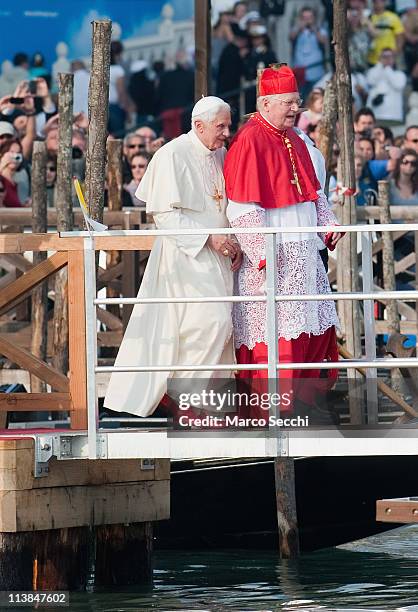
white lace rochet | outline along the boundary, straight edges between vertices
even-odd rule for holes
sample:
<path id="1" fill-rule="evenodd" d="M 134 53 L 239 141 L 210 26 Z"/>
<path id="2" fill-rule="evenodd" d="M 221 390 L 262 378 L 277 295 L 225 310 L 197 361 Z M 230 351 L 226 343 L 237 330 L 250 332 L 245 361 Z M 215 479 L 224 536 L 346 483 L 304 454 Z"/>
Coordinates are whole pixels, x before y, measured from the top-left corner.
<path id="1" fill-rule="evenodd" d="M 329 282 L 318 250 L 317 235 L 305 233 L 298 235 L 277 234 L 277 295 L 325 294 L 330 292 Z M 334 301 L 278 301 L 277 306 L 278 336 L 287 340 L 298 338 L 303 333 L 321 335 L 330 327 L 339 325 Z M 321 193 L 318 202 L 301 204 L 272 211 L 267 211 L 256 205 L 252 206 L 252 210 L 239 216 L 229 216 L 232 227 L 241 228 L 248 227 L 285 226 L 283 214 L 293 214 L 299 206 L 299 225 L 337 225 L 338 222 L 330 209 L 325 196 Z M 236 277 L 235 295 L 257 295 L 264 294 L 265 270 L 258 270 L 259 263 L 265 258 L 265 240 L 263 234 L 236 234 L 244 254 L 243 263 Z M 252 350 L 257 342 L 266 342 L 266 303 L 250 302 L 234 304 L 233 312 L 235 344 L 238 349 L 243 344 Z M 306 204 L 306 216 L 300 213 Z"/>

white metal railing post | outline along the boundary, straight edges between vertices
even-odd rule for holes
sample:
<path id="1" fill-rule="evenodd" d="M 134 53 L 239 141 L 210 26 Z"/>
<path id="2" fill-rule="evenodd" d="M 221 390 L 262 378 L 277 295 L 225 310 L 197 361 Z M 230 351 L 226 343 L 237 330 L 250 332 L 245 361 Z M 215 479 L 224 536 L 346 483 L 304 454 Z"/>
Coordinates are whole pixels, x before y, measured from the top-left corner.
<path id="1" fill-rule="evenodd" d="M 371 361 L 376 359 L 376 337 L 375 326 L 374 301 L 369 299 L 364 299 L 364 320 L 365 342 L 365 351 L 366 359 Z M 362 287 L 365 294 L 373 292 L 373 273 L 372 250 L 372 237 L 370 233 L 361 232 L 362 264 Z M 377 368 L 367 368 L 366 373 L 367 420 L 369 425 L 378 423 L 378 404 L 377 381 Z"/>
<path id="2" fill-rule="evenodd" d="M 276 301 L 277 281 L 277 277 L 276 273 L 277 267 L 277 234 L 266 234 L 266 327 L 268 358 L 268 367 L 267 371 L 268 381 L 267 389 L 270 399 L 268 417 L 272 416 L 276 420 L 280 415 L 280 410 L 278 402 L 271 402 L 273 395 L 278 394 L 278 370 L 277 368 L 279 355 L 278 346 L 277 315 Z M 266 450 L 272 451 L 274 446 L 274 454 L 278 455 L 280 451 L 280 432 L 275 424 L 274 426 L 269 426 L 269 434 L 266 440 Z"/>
<path id="3" fill-rule="evenodd" d="M 85 302 L 86 324 L 86 361 L 87 383 L 87 404 L 88 426 L 88 449 L 89 459 L 98 459 L 97 444 L 98 416 L 98 404 L 96 380 L 97 358 L 97 319 L 96 306 L 94 302 L 96 295 L 96 260 L 94 244 L 94 238 L 91 236 L 84 238 L 85 272 Z"/>
<path id="4" fill-rule="evenodd" d="M 278 351 L 276 303 L 276 296 L 277 282 L 276 273 L 277 263 L 275 234 L 268 234 L 266 237 L 266 325 L 268 356 L 268 367 L 269 391 L 276 392 L 277 386 L 277 373 Z"/>

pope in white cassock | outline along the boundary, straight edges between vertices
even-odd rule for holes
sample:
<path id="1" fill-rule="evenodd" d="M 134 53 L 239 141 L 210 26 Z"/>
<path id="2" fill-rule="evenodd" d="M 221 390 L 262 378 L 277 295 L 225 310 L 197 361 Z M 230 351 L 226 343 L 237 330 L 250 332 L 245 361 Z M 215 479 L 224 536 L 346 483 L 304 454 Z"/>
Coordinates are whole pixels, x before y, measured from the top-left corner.
<path id="1" fill-rule="evenodd" d="M 237 242 L 229 235 L 210 235 L 206 229 L 230 227 L 225 212 L 227 204 L 223 176 L 223 164 L 226 151 L 224 145 L 229 136 L 230 106 L 219 98 L 209 96 L 198 101 L 192 112 L 192 129 L 162 147 L 153 157 L 135 195 L 146 204 L 146 212 L 153 215 L 157 230 L 204 229 L 204 234 L 156 237 L 137 297 L 203 297 L 233 295 L 233 272 L 240 267 L 242 255 Z M 231 303 L 165 304 L 135 304 L 115 364 L 117 366 L 154 366 L 224 364 L 235 362 L 232 335 Z M 214 371 L 194 372 L 176 372 L 128 373 L 115 371 L 111 377 L 104 403 L 108 409 L 144 416 L 152 414 L 165 394 L 169 377 L 183 379 L 184 383 L 196 378 L 209 379 L 214 376 Z M 222 371 L 223 378 L 233 375 Z"/>

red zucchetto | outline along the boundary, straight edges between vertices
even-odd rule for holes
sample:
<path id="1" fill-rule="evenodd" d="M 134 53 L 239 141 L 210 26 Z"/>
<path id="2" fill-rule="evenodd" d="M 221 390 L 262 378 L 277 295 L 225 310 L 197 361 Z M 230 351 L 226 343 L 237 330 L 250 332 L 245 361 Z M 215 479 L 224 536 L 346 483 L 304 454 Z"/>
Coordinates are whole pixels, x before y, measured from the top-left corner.
<path id="1" fill-rule="evenodd" d="M 290 67 L 284 64 L 277 68 L 268 68 L 264 69 L 259 80 L 258 89 L 259 87 L 259 96 L 273 95 L 276 94 L 285 94 L 298 92 L 298 85 L 294 74 Z"/>

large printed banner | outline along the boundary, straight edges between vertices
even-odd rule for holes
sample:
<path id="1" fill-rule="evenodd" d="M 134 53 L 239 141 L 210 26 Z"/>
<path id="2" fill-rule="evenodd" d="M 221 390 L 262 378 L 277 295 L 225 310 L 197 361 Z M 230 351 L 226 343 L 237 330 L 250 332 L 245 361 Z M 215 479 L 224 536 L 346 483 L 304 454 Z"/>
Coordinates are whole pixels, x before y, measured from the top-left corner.
<path id="1" fill-rule="evenodd" d="M 164 15 L 169 15 L 173 22 L 189 20 L 193 17 L 193 0 L 117 0 L 18 0 L 6 1 L 0 1 L 0 63 L 6 60 L 12 60 L 16 52 L 24 52 L 32 56 L 36 51 L 45 56 L 47 66 L 51 66 L 57 58 L 56 49 L 58 43 L 63 42 L 68 46 L 68 60 L 72 60 L 89 56 L 91 51 L 91 23 L 93 19 L 108 18 L 113 21 L 113 38 L 122 40 L 157 35 Z M 172 7 L 167 11 L 167 3 Z"/>

